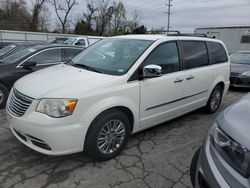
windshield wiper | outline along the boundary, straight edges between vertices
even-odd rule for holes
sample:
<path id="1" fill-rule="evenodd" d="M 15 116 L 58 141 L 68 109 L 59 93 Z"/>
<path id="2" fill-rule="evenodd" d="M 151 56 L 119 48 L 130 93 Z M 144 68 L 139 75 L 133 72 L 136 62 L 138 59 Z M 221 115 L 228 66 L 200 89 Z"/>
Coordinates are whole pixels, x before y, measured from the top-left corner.
<path id="1" fill-rule="evenodd" d="M 78 64 L 72 63 L 73 66 L 75 66 L 83 68 L 87 70 L 93 71 L 98 73 L 102 73 L 102 72 L 94 68 L 84 64 Z"/>

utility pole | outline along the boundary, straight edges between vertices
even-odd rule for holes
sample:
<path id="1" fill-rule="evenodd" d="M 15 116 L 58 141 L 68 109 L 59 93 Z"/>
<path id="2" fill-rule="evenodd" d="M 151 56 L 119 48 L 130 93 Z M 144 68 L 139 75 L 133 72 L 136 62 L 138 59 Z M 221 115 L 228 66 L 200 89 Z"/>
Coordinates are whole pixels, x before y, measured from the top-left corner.
<path id="1" fill-rule="evenodd" d="M 171 10 L 172 4 L 170 3 L 174 0 L 166 0 L 169 2 L 165 4 L 168 8 L 168 11 L 166 12 L 168 16 L 167 29 L 167 35 L 169 33 L 170 27 L 170 20 Z"/>

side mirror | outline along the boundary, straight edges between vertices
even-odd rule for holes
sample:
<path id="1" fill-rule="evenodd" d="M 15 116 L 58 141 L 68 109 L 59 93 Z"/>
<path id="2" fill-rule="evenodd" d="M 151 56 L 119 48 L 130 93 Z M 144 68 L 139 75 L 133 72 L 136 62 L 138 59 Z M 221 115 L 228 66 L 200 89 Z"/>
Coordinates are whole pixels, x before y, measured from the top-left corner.
<path id="1" fill-rule="evenodd" d="M 158 65 L 150 64 L 152 65 L 148 65 L 143 68 L 143 78 L 151 78 L 160 77 L 162 74 L 162 67 Z"/>
<path id="2" fill-rule="evenodd" d="M 36 66 L 38 64 L 35 62 L 31 61 L 27 61 L 25 62 L 21 65 L 24 69 L 25 68 L 29 69 Z"/>

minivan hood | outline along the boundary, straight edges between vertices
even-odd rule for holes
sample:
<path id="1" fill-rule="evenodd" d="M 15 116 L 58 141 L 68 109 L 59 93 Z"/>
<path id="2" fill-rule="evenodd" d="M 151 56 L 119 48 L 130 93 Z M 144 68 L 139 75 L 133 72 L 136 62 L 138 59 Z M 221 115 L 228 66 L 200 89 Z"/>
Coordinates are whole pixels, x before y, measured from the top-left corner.
<path id="1" fill-rule="evenodd" d="M 111 80 L 115 78 L 115 76 L 107 75 L 94 72 L 83 69 L 77 68 L 69 65 L 61 64 L 63 65 L 58 65 L 47 68 L 40 71 L 35 72 L 24 77 L 19 80 L 15 83 L 14 88 L 20 92 L 28 96 L 36 99 L 43 98 L 73 98 L 77 97 L 77 94 L 81 92 L 87 91 L 94 88 L 98 87 L 98 89 L 101 87 L 105 87 L 105 84 L 110 83 Z"/>
<path id="2" fill-rule="evenodd" d="M 238 73 L 240 74 L 247 71 L 250 71 L 250 63 L 249 65 L 247 64 L 241 64 L 233 63 L 232 61 L 231 66 L 231 72 Z"/>
<path id="3" fill-rule="evenodd" d="M 231 106 L 226 110 L 219 116 L 218 121 L 220 128 L 224 131 L 231 137 L 239 143 L 250 150 L 250 136 L 249 138 L 250 130 L 250 93 L 249 93 L 242 98 Z"/>

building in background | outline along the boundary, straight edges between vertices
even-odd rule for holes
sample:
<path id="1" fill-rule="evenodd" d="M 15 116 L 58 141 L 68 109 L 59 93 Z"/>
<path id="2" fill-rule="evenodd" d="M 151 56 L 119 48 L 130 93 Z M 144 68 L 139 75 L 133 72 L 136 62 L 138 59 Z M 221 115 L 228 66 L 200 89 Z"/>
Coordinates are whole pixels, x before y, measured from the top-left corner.
<path id="1" fill-rule="evenodd" d="M 236 27 L 213 27 L 201 28 L 197 28 L 195 29 L 195 33 L 202 33 L 207 35 L 207 36 L 215 38 L 223 41 L 226 45 L 228 49 L 229 53 L 230 53 L 241 50 L 250 50 L 250 26 L 238 26 L 240 27 L 234 26 Z"/>

